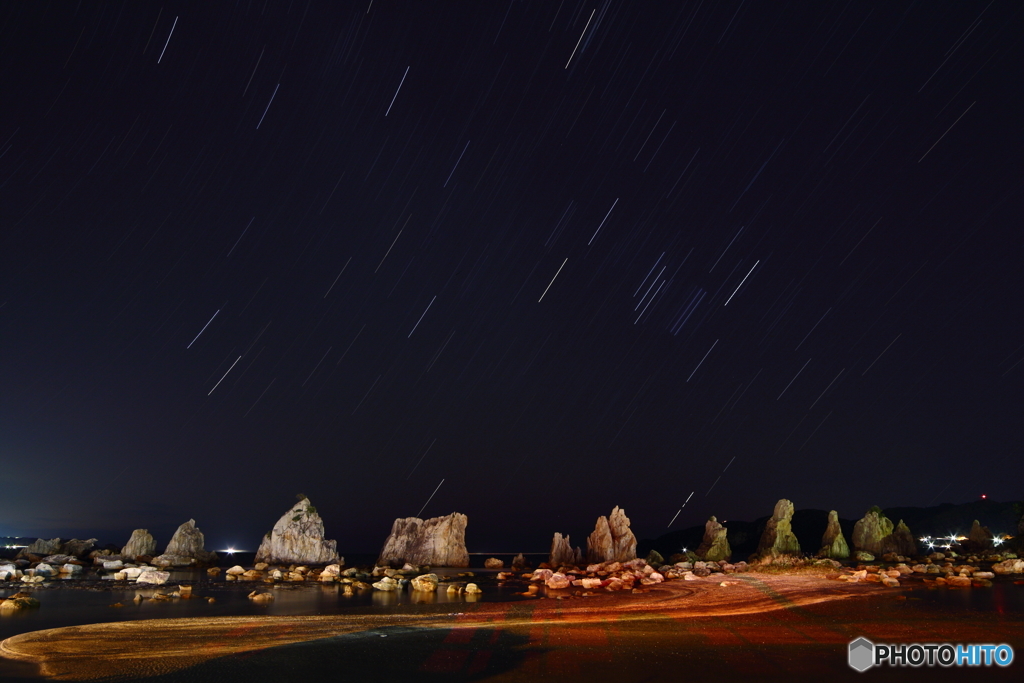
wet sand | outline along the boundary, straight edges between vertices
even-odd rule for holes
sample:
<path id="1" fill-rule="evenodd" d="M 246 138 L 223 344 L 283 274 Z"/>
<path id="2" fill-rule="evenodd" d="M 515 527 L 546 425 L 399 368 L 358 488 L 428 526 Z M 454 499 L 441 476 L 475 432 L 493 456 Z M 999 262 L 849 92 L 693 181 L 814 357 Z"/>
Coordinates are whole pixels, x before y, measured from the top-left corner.
<path id="1" fill-rule="evenodd" d="M 0 643 L 8 677 L 38 675 L 54 680 L 209 681 L 302 680 L 345 674 L 345 680 L 475 680 L 516 681 L 559 680 L 616 681 L 669 680 L 691 676 L 727 676 L 735 680 L 797 680 L 822 674 L 838 680 L 855 676 L 904 680 L 927 676 L 931 681 L 975 675 L 1019 680 L 1023 663 L 1004 669 L 874 669 L 859 675 L 846 664 L 846 644 L 861 635 L 880 642 L 1008 642 L 1024 658 L 1024 614 L 976 612 L 958 616 L 924 608 L 911 597 L 915 591 L 886 590 L 875 584 L 847 584 L 817 577 L 741 574 L 722 579 L 663 583 L 643 594 L 606 594 L 583 598 L 458 605 L 432 605 L 397 613 L 350 613 L 325 616 L 280 616 L 162 619 L 77 626 L 20 634 Z"/>

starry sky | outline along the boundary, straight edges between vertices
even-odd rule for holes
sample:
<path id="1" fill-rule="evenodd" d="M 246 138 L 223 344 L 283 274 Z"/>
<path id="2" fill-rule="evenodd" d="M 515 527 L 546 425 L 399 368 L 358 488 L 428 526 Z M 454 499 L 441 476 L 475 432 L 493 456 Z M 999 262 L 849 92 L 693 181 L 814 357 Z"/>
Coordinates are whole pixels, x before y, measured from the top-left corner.
<path id="1" fill-rule="evenodd" d="M 377 551 L 395 517 L 466 512 L 470 551 L 545 550 L 555 530 L 581 544 L 597 516 L 623 505 L 640 538 L 718 518 L 752 519 L 769 513 L 779 497 L 855 519 L 868 507 L 1021 498 L 1024 355 L 1021 135 L 1024 8 L 1017 3 L 957 2 L 444 2 L 239 0 L 235 2 L 30 2 L 0 6 L 0 535 L 95 535 L 120 545 L 135 527 L 149 527 L 163 544 L 177 524 L 194 517 L 212 547 L 253 547 L 301 491 L 313 500 L 342 553 Z"/>

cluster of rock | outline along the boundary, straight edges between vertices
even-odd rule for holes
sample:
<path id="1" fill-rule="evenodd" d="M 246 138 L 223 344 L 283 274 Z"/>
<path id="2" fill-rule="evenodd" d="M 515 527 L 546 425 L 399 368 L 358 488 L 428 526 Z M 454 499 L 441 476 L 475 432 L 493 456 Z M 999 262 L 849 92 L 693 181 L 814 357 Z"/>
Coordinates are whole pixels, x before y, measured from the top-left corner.
<path id="1" fill-rule="evenodd" d="M 968 558 L 966 562 L 956 565 L 951 561 L 957 558 L 956 554 L 933 553 L 927 556 L 927 561 L 910 565 L 904 556 L 899 556 L 898 564 L 887 568 L 876 565 L 861 565 L 856 568 L 842 568 L 840 575 L 833 577 L 848 582 L 877 582 L 889 587 L 900 587 L 900 581 L 915 577 L 922 579 L 928 586 L 971 587 L 990 587 L 996 574 L 1024 573 L 1024 561 L 1015 557 L 995 562 L 989 571 L 984 571 L 978 566 L 979 558 L 973 556 Z"/>
<path id="2" fill-rule="evenodd" d="M 308 498 L 303 496 L 293 507 L 280 518 L 273 528 L 264 538 L 256 554 L 255 561 L 270 563 L 329 564 L 342 562 L 338 555 L 336 540 L 326 540 L 323 522 Z"/>
<path id="3" fill-rule="evenodd" d="M 377 561 L 378 565 L 407 564 L 452 567 L 469 567 L 469 556 L 465 544 L 465 531 L 468 521 L 467 515 L 455 512 L 445 516 L 424 520 L 413 517 L 396 519 Z"/>
<path id="4" fill-rule="evenodd" d="M 854 526 L 852 542 L 856 551 L 876 556 L 892 553 L 909 556 L 915 554 L 917 549 L 916 542 L 909 529 L 901 519 L 894 529 L 892 521 L 876 508 L 872 508 Z"/>
<path id="5" fill-rule="evenodd" d="M 94 538 L 85 540 L 73 539 L 67 541 L 57 538 L 47 540 L 40 538 L 18 552 L 15 559 L 28 559 L 32 561 L 37 561 L 42 558 L 57 556 L 72 558 L 82 558 L 88 556 L 98 540 Z"/>
<path id="6" fill-rule="evenodd" d="M 520 577 L 536 584 L 542 584 L 552 590 L 579 588 L 586 592 L 579 592 L 580 596 L 589 596 L 599 589 L 606 592 L 629 591 L 638 592 L 649 586 L 676 579 L 693 580 L 712 577 L 716 574 L 730 574 L 747 570 L 747 562 L 733 563 L 711 561 L 683 562 L 656 567 L 643 559 L 635 558 L 625 562 L 613 561 L 590 564 L 583 569 L 573 566 L 560 566 L 557 571 L 547 568 L 540 568 L 530 573 L 523 573 Z M 539 585 L 531 585 L 523 595 L 536 595 L 539 591 Z M 498 574 L 499 581 L 514 578 L 511 573 Z"/>

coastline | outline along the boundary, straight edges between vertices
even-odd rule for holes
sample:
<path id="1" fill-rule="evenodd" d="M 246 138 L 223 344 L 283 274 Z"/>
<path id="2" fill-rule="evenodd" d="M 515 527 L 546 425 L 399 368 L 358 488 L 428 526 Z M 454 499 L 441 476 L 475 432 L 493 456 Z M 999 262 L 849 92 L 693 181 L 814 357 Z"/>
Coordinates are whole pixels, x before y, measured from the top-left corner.
<path id="1" fill-rule="evenodd" d="M 170 619 L 103 623 L 22 633 L 0 642 L 0 655 L 26 676 L 27 666 L 37 667 L 40 676 L 54 680 L 140 679 L 183 672 L 220 658 L 389 629 L 421 630 L 498 629 L 527 632 L 538 627 L 592 627 L 599 624 L 739 617 L 797 610 L 813 605 L 886 594 L 875 585 L 842 583 L 815 576 L 736 574 L 723 581 L 707 580 L 661 584 L 641 594 L 607 594 L 584 598 L 460 604 L 460 612 L 450 612 L 452 605 L 429 605 L 387 614 L 377 612 L 349 613 L 325 616 L 259 616 Z"/>

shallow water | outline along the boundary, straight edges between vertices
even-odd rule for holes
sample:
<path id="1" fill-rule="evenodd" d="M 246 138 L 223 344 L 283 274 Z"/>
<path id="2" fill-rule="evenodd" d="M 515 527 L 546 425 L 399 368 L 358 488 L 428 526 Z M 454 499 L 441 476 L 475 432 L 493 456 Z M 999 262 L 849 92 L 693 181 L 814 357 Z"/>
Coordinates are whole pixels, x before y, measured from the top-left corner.
<path id="1" fill-rule="evenodd" d="M 210 581 L 202 570 L 180 570 L 171 572 L 171 578 L 166 585 L 145 587 L 119 584 L 107 587 L 105 580 L 56 580 L 35 588 L 26 588 L 24 584 L 0 581 L 0 597 L 6 597 L 24 589 L 40 601 L 41 608 L 16 612 L 0 612 L 0 640 L 23 632 L 83 624 L 144 619 L 260 615 L 318 615 L 373 611 L 387 612 L 405 611 L 418 605 L 451 605 L 453 612 L 458 612 L 460 605 L 477 602 L 522 600 L 522 586 L 497 586 L 493 578 L 495 572 L 473 570 L 476 576 L 459 579 L 456 584 L 478 581 L 484 593 L 475 596 L 449 595 L 443 588 L 433 593 L 412 592 L 407 588 L 399 593 L 364 589 L 351 596 L 344 595 L 341 584 L 299 583 L 227 582 L 220 578 Z M 138 593 L 147 598 L 157 592 L 170 593 L 176 590 L 179 583 L 193 585 L 193 598 L 162 601 L 144 600 L 137 605 L 133 600 Z M 255 604 L 246 596 L 253 590 L 273 592 L 275 599 L 267 604 Z M 455 576 L 461 569 L 437 569 L 438 576 Z M 215 598 L 212 604 L 204 598 Z"/>

